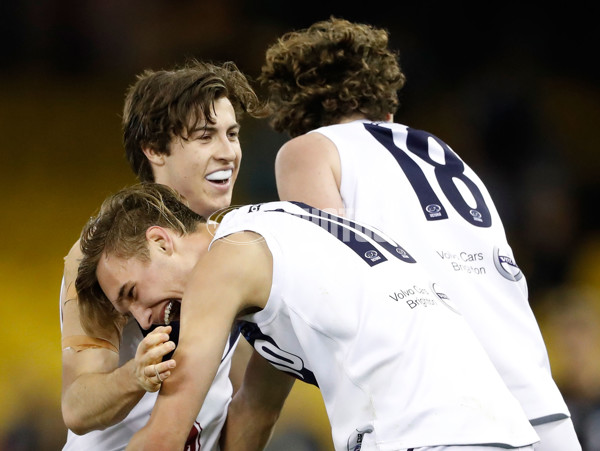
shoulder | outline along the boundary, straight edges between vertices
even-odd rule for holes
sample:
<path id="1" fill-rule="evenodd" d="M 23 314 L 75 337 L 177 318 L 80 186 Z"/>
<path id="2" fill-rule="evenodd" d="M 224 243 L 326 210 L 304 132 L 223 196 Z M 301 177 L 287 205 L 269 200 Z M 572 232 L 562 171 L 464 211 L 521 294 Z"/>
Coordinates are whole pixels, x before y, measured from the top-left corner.
<path id="1" fill-rule="evenodd" d="M 237 272 L 241 269 L 236 265 L 230 263 L 235 260 L 239 264 L 248 264 L 250 267 L 266 263 L 270 258 L 269 248 L 263 236 L 257 232 L 251 231 L 244 230 L 233 232 L 217 239 L 212 243 L 210 249 L 211 259 L 222 259 L 223 267 L 230 268 Z"/>
<path id="2" fill-rule="evenodd" d="M 336 145 L 328 138 L 324 135 L 318 132 L 312 132 L 292 139 L 284 144 L 278 151 L 275 161 L 275 168 L 277 172 L 283 175 L 288 172 L 295 172 L 304 168 L 309 168 L 312 170 L 321 166 L 335 167 L 339 166 L 339 157 Z"/>
<path id="3" fill-rule="evenodd" d="M 263 308 L 266 303 L 270 291 L 273 260 L 270 250 L 264 238 L 258 233 L 250 231 L 236 231 L 216 239 L 211 245 L 209 251 L 198 263 L 195 270 L 201 279 L 208 281 L 205 287 L 215 288 L 224 293 L 227 292 L 232 302 L 238 297 L 241 304 L 240 311 L 250 307 L 258 307 Z"/>
<path id="4" fill-rule="evenodd" d="M 244 246 L 252 245 L 263 242 L 264 240 L 260 234 L 253 231 L 244 230 L 233 232 L 225 236 L 219 237 L 215 240 L 211 246 L 211 250 L 216 247 L 223 246 Z"/>
<path id="5" fill-rule="evenodd" d="M 82 257 L 82 253 L 79 244 L 79 240 L 77 240 L 71 248 L 68 253 L 64 258 L 64 262 L 63 281 L 66 286 L 71 286 L 75 281 L 80 262 Z"/>
<path id="6" fill-rule="evenodd" d="M 72 246 L 67 254 L 64 258 L 65 264 L 68 263 L 74 262 L 78 263 L 82 256 L 82 253 L 80 247 L 80 240 L 78 239 Z"/>
<path id="7" fill-rule="evenodd" d="M 284 144 L 278 151 L 276 159 L 288 161 L 310 159 L 321 157 L 326 157 L 331 154 L 336 154 L 337 149 L 334 143 L 324 135 L 318 132 L 312 132 L 292 139 Z"/>

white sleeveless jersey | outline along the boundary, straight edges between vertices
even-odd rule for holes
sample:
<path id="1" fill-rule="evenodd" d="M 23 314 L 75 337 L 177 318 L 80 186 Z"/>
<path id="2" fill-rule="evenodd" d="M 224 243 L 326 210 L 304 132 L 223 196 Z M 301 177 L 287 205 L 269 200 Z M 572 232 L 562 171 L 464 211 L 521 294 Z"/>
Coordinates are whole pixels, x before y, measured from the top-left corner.
<path id="1" fill-rule="evenodd" d="M 426 132 L 395 123 L 373 123 L 365 121 L 329 126 L 314 130 L 330 139 L 337 147 L 341 162 L 341 194 L 348 218 L 368 223 L 385 232 L 398 241 L 421 263 L 436 275 L 473 329 L 514 396 L 519 400 L 533 425 L 569 416 L 569 411 L 551 375 L 545 344 L 529 303 L 525 277 L 516 264 L 500 218 L 488 191 L 477 175 L 440 139 Z"/>
<path id="2" fill-rule="evenodd" d="M 215 236 L 216 241 L 238 231 L 255 231 L 266 241 L 273 258 L 273 275 L 271 291 L 266 307 L 260 312 L 243 317 L 242 333 L 258 352 L 276 367 L 320 388 L 332 428 L 333 441 L 337 450 L 391 450 L 435 445 L 495 443 L 509 447 L 526 445 L 539 440 L 515 398 L 510 394 L 469 327 L 444 293 L 442 286 L 422 273 L 425 266 L 415 262 L 403 248 L 358 225 L 343 225 L 341 218 L 320 211 L 316 217 L 297 205 L 285 201 L 238 208 L 224 216 Z"/>
<path id="3" fill-rule="evenodd" d="M 232 393 L 232 388 L 229 376 L 232 355 L 239 336 L 239 331 L 231 335 L 229 343 L 225 351 L 221 364 L 209 391 L 205 402 L 197 417 L 186 443 L 185 451 L 213 451 L 219 449 L 218 442 L 221 430 L 225 421 L 228 407 Z M 147 392 L 131 411 L 124 420 L 103 430 L 95 430 L 83 435 L 77 435 L 68 429 L 66 442 L 62 451 L 121 451 L 125 449 L 133 434 L 146 425 L 159 392 L 151 393 Z M 134 358 L 138 345 L 143 338 L 139 325 L 131 319 L 124 328 L 119 350 L 119 367 Z M 61 330 L 62 328 L 62 305 L 61 307 Z"/>

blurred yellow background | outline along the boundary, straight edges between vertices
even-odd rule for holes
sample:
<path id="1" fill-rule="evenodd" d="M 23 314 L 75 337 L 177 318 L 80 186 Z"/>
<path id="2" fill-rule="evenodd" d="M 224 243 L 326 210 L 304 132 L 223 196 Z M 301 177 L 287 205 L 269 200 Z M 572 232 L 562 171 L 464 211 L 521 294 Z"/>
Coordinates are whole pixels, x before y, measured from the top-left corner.
<path id="1" fill-rule="evenodd" d="M 600 396 L 599 386 L 573 387 L 566 383 L 574 373 L 584 369 L 600 380 L 591 359 L 600 360 L 590 345 L 574 364 L 560 345 L 564 327 L 556 321 L 556 312 L 566 311 L 566 287 L 584 290 L 593 305 L 600 298 L 586 287 L 600 288 L 600 234 L 595 212 L 598 202 L 600 91 L 598 69 L 588 61 L 593 29 L 580 23 L 568 36 L 551 24 L 572 20 L 562 11 L 497 10 L 495 22 L 469 20 L 449 6 L 408 5 L 368 11 L 333 2 L 326 12 L 319 3 L 303 2 L 293 14 L 284 15 L 278 2 L 133 1 L 41 2 L 26 0 L 0 6 L 0 135 L 2 162 L 0 166 L 1 231 L 0 276 L 1 316 L 4 321 L 4 351 L 0 366 L 0 449 L 58 450 L 64 442 L 65 433 L 60 412 L 61 358 L 58 304 L 63 259 L 85 222 L 107 194 L 135 181 L 125 161 L 121 143 L 120 116 L 125 89 L 144 68 L 166 69 L 191 57 L 218 61 L 233 60 L 252 78 L 258 75 L 265 48 L 281 33 L 334 15 L 388 28 L 408 78 L 396 120 L 441 136 L 478 171 L 496 199 L 517 258 L 528 279 L 533 307 L 541 319 L 557 378 L 578 407 L 581 398 L 593 405 Z M 285 137 L 273 133 L 265 123 L 248 119 L 242 122 L 243 162 L 234 197 L 234 204 L 276 200 L 272 159 Z M 302 449 L 331 449 L 327 420 L 317 390 L 296 384 L 277 431 L 306 431 L 316 442 Z M 275 436 L 273 449 L 284 449 Z M 579 346 L 576 336 L 571 348 Z"/>

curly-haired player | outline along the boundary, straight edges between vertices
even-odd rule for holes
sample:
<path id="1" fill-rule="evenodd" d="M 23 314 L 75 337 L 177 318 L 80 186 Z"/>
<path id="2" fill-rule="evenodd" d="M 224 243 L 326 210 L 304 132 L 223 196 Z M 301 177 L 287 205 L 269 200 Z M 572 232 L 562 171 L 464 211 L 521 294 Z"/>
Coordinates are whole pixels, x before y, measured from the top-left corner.
<path id="1" fill-rule="evenodd" d="M 271 127 L 292 137 L 279 151 L 276 160 L 276 180 L 280 199 L 301 201 L 318 208 L 339 213 L 348 218 L 370 224 L 406 245 L 409 252 L 432 273 L 442 278 L 448 291 L 475 332 L 511 391 L 519 401 L 541 439 L 535 450 L 580 450 L 568 409 L 552 377 L 544 341 L 529 303 L 525 278 L 519 269 L 506 238 L 501 219 L 483 182 L 449 145 L 431 133 L 392 121 L 399 105 L 397 93 L 405 83 L 396 52 L 390 49 L 387 30 L 335 18 L 314 24 L 306 29 L 285 34 L 268 49 L 259 79 L 268 92 Z"/>

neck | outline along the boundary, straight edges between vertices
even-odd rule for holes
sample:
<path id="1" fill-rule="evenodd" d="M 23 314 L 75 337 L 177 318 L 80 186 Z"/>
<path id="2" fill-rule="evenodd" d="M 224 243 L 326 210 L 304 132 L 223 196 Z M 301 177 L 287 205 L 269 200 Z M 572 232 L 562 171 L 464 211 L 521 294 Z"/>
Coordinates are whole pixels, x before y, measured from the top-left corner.
<path id="1" fill-rule="evenodd" d="M 185 248 L 192 251 L 194 255 L 202 254 L 206 253 L 218 227 L 218 224 L 206 223 L 199 223 L 195 231 L 191 233 L 184 235 L 183 239 Z"/>
<path id="2" fill-rule="evenodd" d="M 368 119 L 364 114 L 360 113 L 355 113 L 350 115 L 342 117 L 338 122 L 339 124 L 346 123 L 352 122 L 358 120 L 364 120 Z"/>
<path id="3" fill-rule="evenodd" d="M 355 113 L 350 115 L 342 117 L 338 122 L 339 124 L 352 122 L 358 120 L 370 120 L 368 117 L 361 113 Z M 390 113 L 388 113 L 385 118 L 385 122 L 392 122 L 393 120 L 393 115 Z"/>

